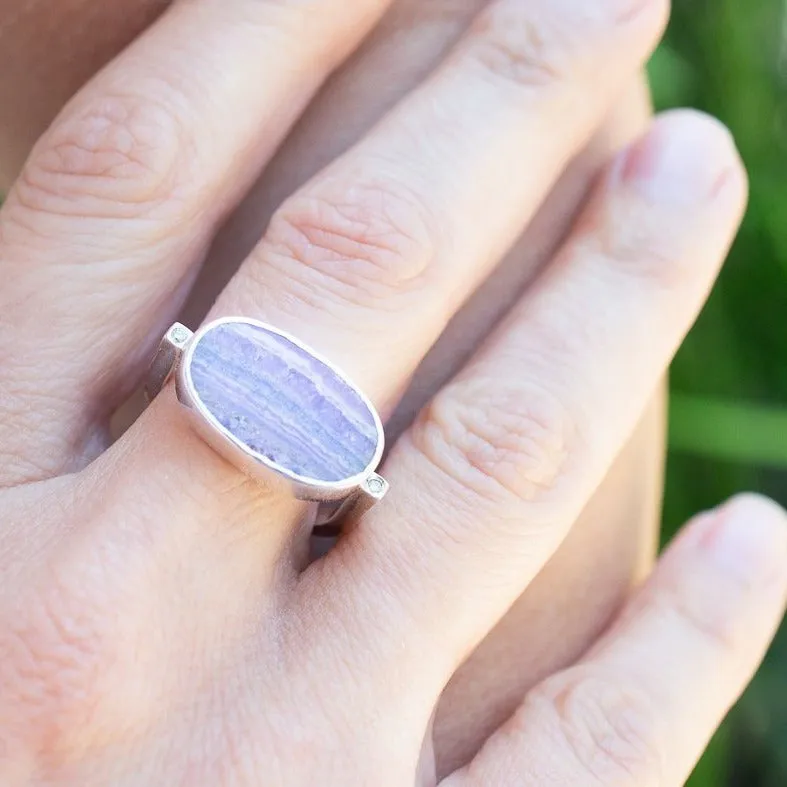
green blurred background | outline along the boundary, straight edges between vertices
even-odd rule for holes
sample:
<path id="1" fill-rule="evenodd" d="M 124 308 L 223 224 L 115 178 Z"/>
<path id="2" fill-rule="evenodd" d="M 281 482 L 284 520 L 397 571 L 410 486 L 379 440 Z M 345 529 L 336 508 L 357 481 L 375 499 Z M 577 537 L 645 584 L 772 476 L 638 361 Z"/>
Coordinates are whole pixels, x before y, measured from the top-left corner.
<path id="1" fill-rule="evenodd" d="M 673 19 L 665 42 L 651 63 L 650 71 L 657 107 L 697 106 L 721 117 L 732 129 L 750 173 L 752 188 L 750 209 L 742 232 L 712 298 L 673 366 L 670 448 L 665 513 L 665 541 L 696 510 L 714 505 L 735 492 L 751 489 L 764 491 L 787 505 L 787 100 L 787 2 L 783 0 L 674 0 Z M 733 711 L 692 778 L 691 787 L 787 787 L 787 625 L 779 635 L 766 664 L 738 707 Z"/>

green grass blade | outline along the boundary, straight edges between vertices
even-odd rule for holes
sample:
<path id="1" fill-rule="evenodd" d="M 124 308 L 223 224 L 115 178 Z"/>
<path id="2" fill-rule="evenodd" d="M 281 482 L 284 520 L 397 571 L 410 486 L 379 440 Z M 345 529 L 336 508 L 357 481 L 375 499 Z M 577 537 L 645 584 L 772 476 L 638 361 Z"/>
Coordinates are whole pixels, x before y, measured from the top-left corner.
<path id="1" fill-rule="evenodd" d="M 777 468 L 787 469 L 787 409 L 773 408 L 738 402 L 715 400 L 674 393 L 670 408 L 670 446 L 671 450 L 689 453 L 719 460 Z"/>

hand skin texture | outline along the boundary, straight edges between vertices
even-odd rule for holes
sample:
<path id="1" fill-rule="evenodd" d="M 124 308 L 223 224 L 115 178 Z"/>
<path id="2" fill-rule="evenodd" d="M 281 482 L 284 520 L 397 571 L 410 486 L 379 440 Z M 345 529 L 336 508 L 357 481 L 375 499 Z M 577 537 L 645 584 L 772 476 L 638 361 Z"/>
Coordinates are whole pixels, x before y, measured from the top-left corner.
<path id="1" fill-rule="evenodd" d="M 434 724 L 440 770 L 446 771 L 469 760 L 486 737 L 515 709 L 525 691 L 552 671 L 575 660 L 604 629 L 634 583 L 650 568 L 655 550 L 662 477 L 664 417 L 661 390 L 565 542 L 518 602 L 451 681 L 442 699 Z M 485 0 L 397 0 L 368 39 L 320 92 L 244 203 L 218 237 L 183 320 L 196 324 L 254 244 L 276 207 L 303 182 L 361 137 L 398 99 L 426 76 L 467 28 Z M 0 99 L 15 111 L 4 113 L 0 127 L 0 172 L 6 185 L 11 183 L 36 138 L 77 88 L 165 10 L 161 0 L 42 0 L 25 2 L 0 0 Z M 565 235 L 591 182 L 612 154 L 643 132 L 650 112 L 646 87 L 634 78 L 587 147 L 571 165 L 521 239 L 497 270 L 458 314 L 414 376 L 388 426 L 389 434 L 399 434 L 433 393 L 455 373 L 546 262 Z M 122 420 L 138 409 L 133 403 Z"/>
<path id="2" fill-rule="evenodd" d="M 746 183 L 727 134 L 709 120 L 686 112 L 666 116 L 604 170 L 565 245 L 558 242 L 604 160 L 635 133 L 645 103 L 633 77 L 658 36 L 665 9 L 657 2 L 618 2 L 621 9 L 500 0 L 483 10 L 446 62 L 375 128 L 357 112 L 355 129 L 331 119 L 331 97 L 363 83 L 336 76 L 284 146 L 278 144 L 317 86 L 375 22 L 384 4 L 367 0 L 351 10 L 326 0 L 280 4 L 196 0 L 180 4 L 79 94 L 38 144 L 2 210 L 1 442 L 3 491 L 0 723 L 9 784 L 102 784 L 194 783 L 391 784 L 431 783 L 468 761 L 500 722 L 517 711 L 468 768 L 451 774 L 445 783 L 678 784 L 762 653 L 782 604 L 783 515 L 770 504 L 746 498 L 699 521 L 614 627 L 580 660 L 623 598 L 653 538 L 635 523 L 653 523 L 660 414 L 640 420 L 674 349 L 699 309 L 741 214 Z M 401 492 L 358 524 L 328 557 L 300 573 L 303 537 L 294 503 L 245 481 L 179 423 L 166 396 L 105 454 L 107 416 L 132 391 L 159 328 L 172 319 L 209 244 L 277 147 L 263 184 L 225 227 L 187 314 L 202 314 L 205 295 L 249 252 L 211 312 L 259 315 L 295 332 L 348 369 L 386 413 L 424 362 L 392 422 L 403 434 L 386 465 Z M 394 13 L 345 73 L 384 53 L 400 18 Z M 299 151 L 321 127 L 346 132 L 309 162 Z M 470 360 L 468 337 L 483 335 L 508 305 L 513 311 Z M 287 193 L 364 132 L 362 141 L 291 197 Z M 487 279 L 489 283 L 458 321 L 452 316 Z M 680 664 L 637 656 L 666 650 Z M 439 389 L 411 428 L 409 415 Z M 501 275 L 485 278 L 513 247 Z M 612 464 L 627 443 L 635 458 Z M 724 621 L 713 616 L 715 599 L 723 599 Z M 679 719 L 699 720 L 680 736 Z M 263 241 L 258 229 L 277 208 Z M 586 148 L 604 115 L 612 118 Z M 428 729 L 440 695 L 434 738 Z"/>

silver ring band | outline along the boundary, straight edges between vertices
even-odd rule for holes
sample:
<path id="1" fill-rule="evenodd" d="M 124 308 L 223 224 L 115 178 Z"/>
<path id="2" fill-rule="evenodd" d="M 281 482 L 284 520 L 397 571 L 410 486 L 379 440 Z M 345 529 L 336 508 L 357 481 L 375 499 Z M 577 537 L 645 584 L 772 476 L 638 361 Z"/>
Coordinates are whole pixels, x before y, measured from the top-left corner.
<path id="1" fill-rule="evenodd" d="M 372 403 L 339 369 L 296 338 L 265 323 L 241 317 L 228 317 L 208 323 L 195 333 L 178 322 L 166 332 L 150 368 L 146 388 L 149 401 L 156 397 L 170 380 L 174 379 L 178 400 L 187 413 L 196 431 L 218 452 L 246 474 L 268 485 L 287 486 L 298 499 L 321 503 L 316 526 L 325 529 L 351 514 L 357 516 L 382 499 L 389 489 L 388 483 L 376 473 L 385 446 L 382 423 Z"/>

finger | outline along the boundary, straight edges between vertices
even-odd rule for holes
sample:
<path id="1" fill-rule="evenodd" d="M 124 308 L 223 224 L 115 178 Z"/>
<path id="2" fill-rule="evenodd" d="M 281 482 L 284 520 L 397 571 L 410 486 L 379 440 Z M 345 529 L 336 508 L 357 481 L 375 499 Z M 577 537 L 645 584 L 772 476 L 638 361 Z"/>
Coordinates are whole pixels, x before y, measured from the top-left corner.
<path id="1" fill-rule="evenodd" d="M 216 299 L 260 240 L 261 229 L 268 226 L 273 215 L 286 199 L 367 135 L 384 116 L 433 72 L 466 32 L 482 8 L 489 5 L 489 0 L 459 0 L 455 2 L 424 3 L 419 0 L 394 0 L 383 18 L 361 45 L 332 76 L 309 105 L 298 124 L 292 129 L 241 206 L 220 230 L 184 309 L 182 320 L 187 325 L 199 324 L 213 306 Z M 403 47 L 408 55 L 402 58 Z"/>
<path id="2" fill-rule="evenodd" d="M 659 400 L 649 407 L 647 414 L 559 548 L 494 629 L 459 668 L 441 694 L 435 730 L 435 747 L 440 754 L 438 776 L 446 776 L 471 761 L 486 741 L 518 708 L 524 695 L 546 676 L 575 662 L 605 632 L 632 590 L 652 568 L 658 538 L 659 510 L 663 484 L 662 478 L 664 417 L 663 392 L 660 385 Z"/>
<path id="3" fill-rule="evenodd" d="M 385 597 L 396 609 L 374 613 L 400 622 L 391 629 L 399 656 L 405 639 L 423 671 L 425 654 L 444 680 L 500 617 L 557 548 L 630 433 L 673 354 L 699 310 L 734 233 L 745 198 L 745 178 L 728 133 L 715 122 L 691 112 L 667 115 L 611 169 L 570 241 L 478 357 L 439 395 L 395 448 L 384 470 L 392 485 L 391 499 L 368 517 L 325 563 L 306 576 L 304 593 L 319 592 L 320 581 L 342 582 L 342 566 L 353 565 L 342 585 L 350 618 L 367 618 L 360 608 L 381 584 L 397 589 Z M 437 625 L 441 631 L 440 648 L 427 646 Z"/>
<path id="4" fill-rule="evenodd" d="M 527 2 L 499 0 L 482 13 L 467 36 L 433 78 L 406 100 L 362 143 L 295 195 L 274 216 L 265 238 L 219 300 L 212 316 L 240 313 L 258 317 L 294 333 L 344 369 L 385 410 L 452 315 L 516 239 L 568 161 L 582 148 L 604 111 L 654 45 L 662 29 L 665 7 L 661 0 L 627 0 L 579 5 L 573 0 Z M 396 342 L 389 341 L 395 326 Z"/>
<path id="5" fill-rule="evenodd" d="M 260 318 L 295 335 L 340 366 L 385 414 L 451 315 L 516 238 L 567 161 L 583 145 L 603 111 L 655 42 L 663 22 L 664 6 L 660 0 L 595 4 L 579 16 L 575 2 L 501 0 L 486 11 L 447 63 L 358 146 L 295 196 L 274 217 L 264 240 L 221 297 L 212 315 L 241 314 Z M 159 440 L 175 447 L 171 455 L 214 467 L 209 448 L 178 420 L 171 419 L 166 399 L 143 420 L 142 431 L 156 429 Z M 273 552 L 290 543 L 292 522 L 280 522 L 268 529 Z M 148 455 L 143 453 L 126 471 L 141 472 L 154 490 L 161 485 Z M 215 518 L 226 503 L 219 499 L 205 504 L 206 517 Z M 221 475 L 206 486 L 200 473 L 197 483 L 206 491 L 227 486 Z"/>
<path id="6" fill-rule="evenodd" d="M 637 75 L 584 150 L 572 161 L 504 260 L 494 269 L 452 319 L 419 367 L 386 427 L 386 434 L 397 436 L 409 426 L 435 393 L 452 379 L 471 358 L 473 353 L 513 307 L 566 238 L 594 183 L 614 155 L 637 139 L 647 130 L 652 116 L 649 89 L 641 75 Z"/>
<path id="7" fill-rule="evenodd" d="M 94 435 L 90 431 L 135 384 L 156 340 L 181 300 L 189 277 L 223 217 L 242 195 L 316 88 L 381 13 L 385 0 L 364 0 L 350 4 L 335 0 L 309 0 L 297 3 L 262 3 L 255 0 L 198 0 L 178 4 L 75 97 L 36 147 L 0 213 L 2 267 L 0 365 L 0 442 L 3 458 L 0 483 L 28 480 L 58 471 Z"/>
<path id="8" fill-rule="evenodd" d="M 634 583 L 653 567 L 663 486 L 664 388 L 661 384 L 652 404 L 554 556 L 496 626 L 457 671 L 441 694 L 436 721 L 434 741 L 438 757 L 438 776 L 446 776 L 472 759 L 487 739 L 518 707 L 523 696 L 543 677 L 575 661 L 608 626 Z M 649 98 L 642 80 L 637 79 L 589 146 L 572 165 L 513 252 L 456 317 L 422 364 L 387 429 L 389 433 L 406 428 L 433 396 L 469 359 L 470 353 L 518 300 L 525 288 L 566 235 L 590 186 L 615 154 L 641 136 L 650 124 Z"/>
<path id="9" fill-rule="evenodd" d="M 772 503 L 752 496 L 740 498 L 694 522 L 670 550 L 644 589 L 636 596 L 613 629 L 580 664 L 537 687 L 514 716 L 488 743 L 472 764 L 443 782 L 445 787 L 536 784 L 540 787 L 570 787 L 601 784 L 611 787 L 638 787 L 647 783 L 675 787 L 685 783 L 710 738 L 755 671 L 782 615 L 787 595 L 787 523 L 784 512 Z"/>
<path id="10" fill-rule="evenodd" d="M 158 17 L 167 7 L 159 0 L 134 0 L 130 3 L 104 2 L 100 0 L 73 0 L 18 3 L 14 0 L 3 0 L 0 4 L 0 53 L 0 99 L 4 106 L 14 107 L 14 112 L 5 113 L 0 128 L 0 192 L 8 193 L 32 147 L 58 112 L 86 81 Z"/>
<path id="11" fill-rule="evenodd" d="M 526 691 L 556 666 L 573 662 L 606 627 L 636 577 L 653 562 L 661 487 L 663 416 L 663 395 L 657 402 L 557 554 L 534 583 L 452 679 L 441 697 L 433 736 L 439 774 L 445 775 L 471 760 L 488 736 L 515 711 Z M 275 209 L 314 174 L 357 142 L 391 106 L 421 82 L 465 33 L 484 0 L 439 3 L 399 0 L 358 50 L 328 82 L 290 134 L 243 205 L 220 232 L 180 319 L 187 325 L 198 325 L 258 239 L 257 228 L 267 226 Z M 572 162 L 510 253 L 462 307 L 420 365 L 386 427 L 386 440 L 392 444 L 436 391 L 464 364 L 473 350 L 506 313 L 566 233 L 591 184 L 612 155 L 642 134 L 651 113 L 648 89 L 638 74 L 583 152 Z M 408 58 L 400 57 L 405 44 Z"/>

